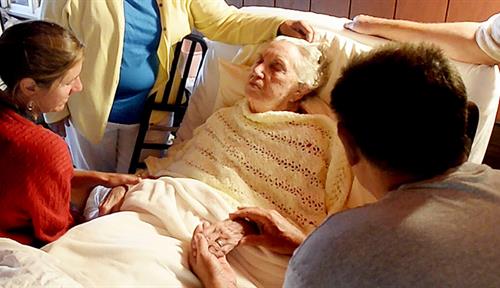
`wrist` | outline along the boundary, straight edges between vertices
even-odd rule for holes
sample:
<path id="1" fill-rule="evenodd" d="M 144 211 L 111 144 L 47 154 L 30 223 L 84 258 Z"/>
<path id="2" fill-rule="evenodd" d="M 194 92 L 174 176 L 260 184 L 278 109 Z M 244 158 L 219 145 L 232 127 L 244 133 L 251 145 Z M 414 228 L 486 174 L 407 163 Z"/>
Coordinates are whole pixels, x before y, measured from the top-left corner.
<path id="1" fill-rule="evenodd" d="M 281 22 L 278 26 L 276 34 L 276 38 L 278 36 L 284 35 L 282 31 L 281 31 L 284 24 L 286 24 L 287 20 L 285 20 Z"/>
<path id="2" fill-rule="evenodd" d="M 215 277 L 215 275 L 211 275 L 209 282 L 210 283 L 203 284 L 208 288 L 236 288 L 237 286 L 237 284 L 236 279 L 227 280 L 226 278 L 222 279 L 218 277 Z"/>

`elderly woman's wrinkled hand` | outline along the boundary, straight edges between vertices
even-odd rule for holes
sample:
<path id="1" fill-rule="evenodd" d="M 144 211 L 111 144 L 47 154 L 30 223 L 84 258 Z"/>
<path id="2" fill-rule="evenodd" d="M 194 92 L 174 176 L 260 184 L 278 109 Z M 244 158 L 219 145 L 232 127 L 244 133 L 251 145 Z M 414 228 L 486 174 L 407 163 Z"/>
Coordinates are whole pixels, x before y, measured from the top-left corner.
<path id="1" fill-rule="evenodd" d="M 241 224 L 235 221 L 227 219 L 213 224 L 206 224 L 201 226 L 201 233 L 203 233 L 208 243 L 209 251 L 216 256 L 219 257 L 225 256 L 237 246 L 245 233 L 245 227 Z"/>
<path id="2" fill-rule="evenodd" d="M 214 288 L 219 287 L 236 287 L 236 275 L 227 260 L 225 255 L 219 257 L 213 254 L 209 249 L 209 241 L 204 233 L 207 231 L 211 231 L 209 222 L 203 222 L 194 230 L 191 242 L 191 247 L 188 258 L 189 264 L 191 269 L 199 278 L 205 287 L 210 287 Z"/>
<path id="3" fill-rule="evenodd" d="M 240 244 L 257 245 L 265 247 L 272 251 L 280 254 L 291 255 L 296 248 L 302 243 L 305 238 L 305 234 L 279 213 L 277 211 L 255 207 L 248 207 L 246 208 L 239 208 L 237 211 L 230 214 L 230 219 L 237 221 L 237 220 L 241 220 L 253 223 L 258 227 L 257 231 L 254 233 L 248 233 L 241 239 Z"/>

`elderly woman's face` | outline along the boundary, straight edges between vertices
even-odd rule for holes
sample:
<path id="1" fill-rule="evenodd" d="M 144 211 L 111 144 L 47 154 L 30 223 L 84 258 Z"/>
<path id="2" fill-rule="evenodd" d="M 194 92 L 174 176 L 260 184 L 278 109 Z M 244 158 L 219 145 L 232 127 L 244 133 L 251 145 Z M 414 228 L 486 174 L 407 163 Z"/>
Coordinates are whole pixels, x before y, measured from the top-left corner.
<path id="1" fill-rule="evenodd" d="M 291 103 L 300 100 L 302 96 L 299 90 L 298 77 L 294 67 L 293 61 L 300 61 L 303 57 L 296 46 L 286 41 L 276 41 L 270 43 L 268 47 L 262 51 L 252 68 L 245 90 L 248 99 L 250 110 L 256 113 L 270 111 L 281 111 L 290 110 Z"/>

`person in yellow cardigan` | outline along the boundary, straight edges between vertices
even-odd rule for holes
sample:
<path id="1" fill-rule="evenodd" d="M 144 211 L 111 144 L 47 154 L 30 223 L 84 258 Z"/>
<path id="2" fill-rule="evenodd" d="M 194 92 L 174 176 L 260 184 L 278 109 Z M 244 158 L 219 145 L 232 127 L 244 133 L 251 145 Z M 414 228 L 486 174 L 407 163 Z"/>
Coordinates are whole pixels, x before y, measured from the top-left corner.
<path id="1" fill-rule="evenodd" d="M 86 45 L 86 59 L 83 65 L 81 77 L 85 90 L 71 98 L 63 112 L 45 114 L 45 118 L 50 127 L 60 135 L 65 136 L 70 148 L 75 167 L 83 169 L 127 172 L 139 127 L 139 120 L 147 97 L 156 92 L 158 97 L 162 97 L 162 93 L 169 77 L 168 72 L 173 56 L 173 47 L 185 36 L 195 29 L 211 39 L 232 44 L 246 44 L 262 42 L 280 34 L 301 38 L 311 41 L 315 32 L 307 23 L 275 17 L 253 15 L 229 6 L 222 0 L 132 0 L 110 1 L 66 0 L 44 1 L 42 9 L 43 18 L 57 23 L 72 30 Z"/>

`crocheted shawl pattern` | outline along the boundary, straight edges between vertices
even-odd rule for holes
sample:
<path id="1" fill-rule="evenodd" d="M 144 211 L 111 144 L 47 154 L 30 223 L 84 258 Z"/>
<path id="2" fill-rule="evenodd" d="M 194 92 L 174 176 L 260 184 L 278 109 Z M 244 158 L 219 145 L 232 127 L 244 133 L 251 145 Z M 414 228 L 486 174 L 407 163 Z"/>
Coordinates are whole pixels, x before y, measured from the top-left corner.
<path id="1" fill-rule="evenodd" d="M 166 158 L 147 158 L 146 162 L 150 174 L 156 176 L 172 176 L 194 178 L 224 192 L 241 205 L 262 207 L 276 210 L 293 222 L 305 232 L 309 232 L 320 224 L 327 215 L 339 211 L 343 208 L 351 188 L 353 177 L 342 146 L 336 132 L 336 123 L 327 116 L 278 111 L 259 113 L 250 113 L 246 99 L 234 106 L 218 110 L 201 126 L 194 131 L 193 138 L 170 148 Z"/>

